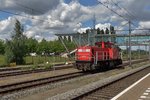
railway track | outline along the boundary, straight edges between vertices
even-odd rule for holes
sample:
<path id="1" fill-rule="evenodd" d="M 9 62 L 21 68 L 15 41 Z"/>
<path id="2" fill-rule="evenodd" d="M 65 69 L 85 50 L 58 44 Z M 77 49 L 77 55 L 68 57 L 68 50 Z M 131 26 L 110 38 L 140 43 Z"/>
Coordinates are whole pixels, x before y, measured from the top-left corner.
<path id="1" fill-rule="evenodd" d="M 77 77 L 83 76 L 89 74 L 89 73 L 76 72 L 74 73 L 66 74 L 52 77 L 48 77 L 39 79 L 35 79 L 33 80 L 27 81 L 16 83 L 8 84 L 0 86 L 0 96 L 3 95 L 8 94 L 6 93 L 11 93 L 16 91 L 30 88 L 34 88 L 38 86 L 45 85 L 48 83 L 52 83 L 65 80 L 67 79 L 71 79 Z M 125 63 L 124 67 L 126 65 Z"/>
<path id="2" fill-rule="evenodd" d="M 4 72 L 0 72 L 0 78 L 5 77 L 12 76 L 21 75 L 34 73 L 47 72 L 47 71 L 58 70 L 70 68 L 73 66 L 71 65 L 63 65 L 60 67 L 58 66 L 54 68 L 46 69 L 40 69 L 28 70 L 24 70 L 18 69 L 18 68 L 13 71 L 12 70 L 8 71 L 8 69 L 6 72 L 2 71 Z"/>
<path id="3" fill-rule="evenodd" d="M 33 68 L 31 66 L 33 65 L 22 65 L 24 66 L 12 67 L 4 67 L 0 68 L 0 72 L 7 71 L 12 71 L 23 70 Z M 61 63 L 59 64 L 54 64 L 54 66 L 63 66 L 65 65 Z M 40 64 L 37 66 L 41 67 L 39 66 L 44 66 L 44 64 Z M 69 62 L 69 64 L 72 64 L 72 62 Z"/>
<path id="4" fill-rule="evenodd" d="M 60 82 L 58 81 L 60 81 L 69 79 L 82 76 L 87 75 L 87 73 L 85 74 L 86 73 L 76 72 L 75 73 L 71 73 L 57 76 L 44 78 L 33 80 L 21 82 L 17 83 L 9 84 L 1 86 L 0 87 L 0 95 L 2 95 L 16 91 L 21 90 L 28 88 L 36 87 L 39 86 L 44 85 L 48 83 Z"/>
<path id="5" fill-rule="evenodd" d="M 148 59 L 141 59 L 139 60 L 134 60 L 130 63 L 134 64 L 144 62 L 150 60 Z M 125 66 L 129 65 L 129 61 L 127 62 L 126 62 L 119 66 Z"/>
<path id="6" fill-rule="evenodd" d="M 10 68 L 6 67 L 8 68 L 0 68 L 0 72 L 7 71 L 18 70 L 22 70 L 20 69 L 22 68 L 18 67 L 14 68 L 16 67 Z"/>
<path id="7" fill-rule="evenodd" d="M 139 80 L 140 78 L 144 76 L 150 72 L 150 67 L 143 69 L 137 72 L 133 73 L 129 75 L 119 79 L 115 81 L 105 85 L 101 87 L 95 89 L 91 91 L 87 92 L 84 94 L 78 96 L 72 99 L 73 100 L 109 100 L 111 99 L 122 91 L 128 87 L 132 84 Z"/>
<path id="8" fill-rule="evenodd" d="M 5 77 L 13 76 L 20 75 L 28 74 L 35 73 L 45 72 L 54 70 L 58 70 L 70 68 L 74 65 L 69 64 L 71 65 L 64 65 L 56 66 L 55 68 L 47 69 L 42 69 L 28 70 L 21 70 L 21 68 L 17 68 L 13 69 L 15 68 L 10 68 L 10 70 L 9 72 L 7 68 L 6 72 L 0 72 L 0 78 Z M 140 59 L 142 60 L 138 60 L 132 61 L 132 64 L 143 62 L 149 60 L 147 59 Z M 125 66 L 129 64 L 128 62 L 124 63 L 121 65 L 117 67 L 124 66 Z M 14 71 L 11 70 L 15 69 L 14 70 Z"/>

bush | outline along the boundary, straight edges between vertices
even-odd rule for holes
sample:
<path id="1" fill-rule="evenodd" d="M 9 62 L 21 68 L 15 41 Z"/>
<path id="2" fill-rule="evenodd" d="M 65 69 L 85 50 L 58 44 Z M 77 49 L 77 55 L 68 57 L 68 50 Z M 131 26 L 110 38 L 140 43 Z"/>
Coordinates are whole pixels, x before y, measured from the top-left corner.
<path id="1" fill-rule="evenodd" d="M 53 64 L 49 63 L 45 63 L 44 67 L 45 69 L 49 69 L 53 68 Z"/>

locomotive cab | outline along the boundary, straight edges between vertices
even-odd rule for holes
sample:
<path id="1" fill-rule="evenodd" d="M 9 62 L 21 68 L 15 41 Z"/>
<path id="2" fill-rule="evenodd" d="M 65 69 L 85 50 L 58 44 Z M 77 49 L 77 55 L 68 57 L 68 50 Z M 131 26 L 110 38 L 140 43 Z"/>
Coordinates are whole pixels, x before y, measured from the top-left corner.
<path id="1" fill-rule="evenodd" d="M 92 49 L 89 47 L 90 48 L 87 47 L 85 48 L 81 48 L 77 49 L 76 58 L 77 56 L 76 60 L 87 61 L 91 61 L 92 57 L 92 51 L 91 53 Z"/>
<path id="2" fill-rule="evenodd" d="M 76 65 L 77 69 L 79 69 L 85 71 L 88 69 L 89 71 L 90 69 L 90 67 L 92 63 L 93 59 L 93 52 L 92 48 L 87 46 L 88 47 L 81 47 L 77 49 L 76 54 Z M 86 65 L 86 69 L 85 67 Z"/>

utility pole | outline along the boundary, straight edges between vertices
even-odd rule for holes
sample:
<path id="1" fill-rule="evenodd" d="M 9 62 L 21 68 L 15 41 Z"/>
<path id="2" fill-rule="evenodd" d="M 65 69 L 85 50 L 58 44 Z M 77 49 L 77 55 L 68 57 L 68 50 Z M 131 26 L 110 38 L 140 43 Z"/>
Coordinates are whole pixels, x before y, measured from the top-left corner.
<path id="1" fill-rule="evenodd" d="M 150 40 L 149 42 L 149 62 L 150 60 Z"/>
<path id="2" fill-rule="evenodd" d="M 148 42 L 149 44 L 149 63 L 150 61 L 150 37 Z M 150 30 L 149 31 L 150 33 Z"/>
<path id="3" fill-rule="evenodd" d="M 129 19 L 129 66 L 131 66 L 131 21 Z"/>
<path id="4" fill-rule="evenodd" d="M 138 44 L 138 48 L 139 52 L 138 50 L 139 59 L 141 59 L 140 54 L 140 44 Z"/>
<path id="5" fill-rule="evenodd" d="M 95 31 L 96 27 L 96 16 L 94 12 L 93 21 L 93 28 Z"/>
<path id="6" fill-rule="evenodd" d="M 137 40 L 138 48 L 138 59 L 140 59 L 140 46 L 139 41 L 137 36 Z"/>

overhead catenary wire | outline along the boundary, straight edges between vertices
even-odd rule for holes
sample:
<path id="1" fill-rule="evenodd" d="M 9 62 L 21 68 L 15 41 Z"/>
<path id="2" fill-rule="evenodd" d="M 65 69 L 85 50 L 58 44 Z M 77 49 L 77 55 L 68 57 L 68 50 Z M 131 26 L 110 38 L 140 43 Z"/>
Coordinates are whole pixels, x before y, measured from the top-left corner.
<path id="1" fill-rule="evenodd" d="M 112 3 L 119 8 L 124 10 L 124 11 L 126 11 L 127 14 L 128 14 L 128 16 L 130 16 L 133 17 L 136 21 L 139 21 L 137 17 L 133 14 L 134 13 L 126 9 L 125 7 L 121 6 L 119 4 L 115 3 L 113 0 L 111 0 Z M 132 25 L 136 27 L 138 27 L 138 25 L 137 25 L 132 22 L 131 22 Z M 139 29 L 139 30 L 149 30 L 149 29 L 145 29 L 145 28 Z M 138 29 L 134 29 L 134 30 L 138 30 Z M 132 29 L 133 30 L 133 29 Z"/>
<path id="2" fill-rule="evenodd" d="M 98 0 L 97 0 L 99 4 L 103 5 L 105 7 L 120 17 L 125 20 L 128 21 L 128 19 L 127 19 L 123 16 L 117 13 L 117 12 L 110 8 L 106 5 L 100 1 Z"/>
<path id="3" fill-rule="evenodd" d="M 101 1 L 97 0 L 101 4 L 105 7 L 114 13 L 117 14 L 118 16 L 125 20 L 128 21 L 129 24 L 129 21 L 130 21 L 130 24 L 132 24 L 133 26 L 138 27 L 138 25 L 134 24 L 133 22 L 131 22 L 131 20 L 126 18 L 123 15 L 121 15 L 112 9 L 108 7 L 109 6 L 101 2 Z M 123 8 L 114 2 L 115 5 L 118 6 L 120 9 L 124 9 L 128 13 L 128 15 L 133 16 L 137 20 L 137 18 L 133 15 L 127 9 L 123 7 Z M 147 29 L 142 28 L 143 30 L 147 30 Z M 139 30 L 141 30 L 140 28 Z M 112 0 L 111 0 L 112 1 Z M 149 30 L 149 29 L 148 29 Z M 129 30 L 128 31 L 129 31 Z"/>
<path id="4" fill-rule="evenodd" d="M 16 13 L 15 13 L 8 11 L 0 9 L 0 12 L 9 13 L 7 14 L 16 15 L 22 17 L 31 19 L 39 21 L 43 21 L 41 22 L 45 21 L 49 21 L 48 20 L 44 20 L 33 17 L 26 16 L 22 14 Z"/>
<path id="5" fill-rule="evenodd" d="M 125 18 L 123 15 L 121 15 L 112 9 L 108 7 L 109 6 L 105 4 L 98 0 L 97 0 L 98 2 L 99 3 L 114 13 L 123 19 L 129 22 L 130 19 Z M 134 23 L 130 22 L 131 24 L 135 26 Z"/>
<path id="6" fill-rule="evenodd" d="M 149 32 L 150 29 L 130 29 L 133 30 L 148 30 Z M 130 31 L 128 30 L 123 30 L 119 29 L 121 30 L 117 29 L 114 31 Z"/>
<path id="7" fill-rule="evenodd" d="M 0 9 L 1 12 L 7 13 L 12 15 L 16 15 L 22 17 L 31 19 L 43 22 L 45 22 L 45 21 L 49 23 L 49 21 L 44 19 L 40 19 L 36 18 L 33 16 L 29 17 L 31 16 L 26 16 L 22 14 L 16 13 L 13 12 Z M 33 13 L 36 12 L 40 14 L 43 14 L 44 12 L 34 9 L 30 7 L 24 5 L 20 3 L 18 3 L 18 0 L 14 0 L 16 1 L 15 4 L 23 8 L 27 9 L 31 11 L 31 14 L 35 14 Z M 25 12 L 25 11 L 24 10 L 24 12 Z"/>
<path id="8" fill-rule="evenodd" d="M 21 7 L 31 11 L 31 13 L 36 12 L 40 14 L 43 13 L 43 12 L 32 8 L 24 5 L 20 3 L 16 2 L 15 4 Z"/>
<path id="9" fill-rule="evenodd" d="M 124 10 L 125 12 L 126 10 L 126 12 L 129 17 L 133 17 L 133 18 L 137 19 L 135 16 L 124 7 L 122 7 L 118 4 L 116 3 L 112 0 L 110 1 L 117 7 Z"/>

